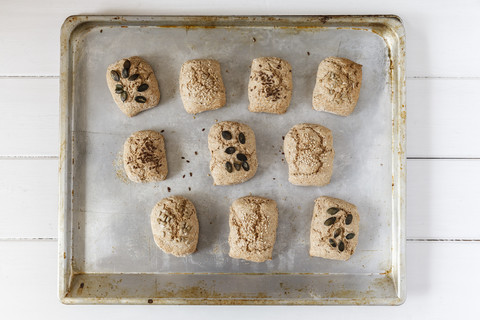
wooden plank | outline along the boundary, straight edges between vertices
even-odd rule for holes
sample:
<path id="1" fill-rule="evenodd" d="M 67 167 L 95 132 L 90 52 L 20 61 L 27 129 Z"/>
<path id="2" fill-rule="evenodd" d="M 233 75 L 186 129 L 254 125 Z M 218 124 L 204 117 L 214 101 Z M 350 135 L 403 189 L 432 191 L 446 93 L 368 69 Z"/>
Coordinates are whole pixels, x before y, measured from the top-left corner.
<path id="1" fill-rule="evenodd" d="M 58 172 L 57 159 L 23 160 L 0 160 L 0 199 L 1 207 L 0 238 L 57 238 L 58 179 L 57 172 Z"/>
<path id="2" fill-rule="evenodd" d="M 75 14 L 131 14 L 163 15 L 174 14 L 182 15 L 207 14 L 219 15 L 276 14 L 283 15 L 306 14 L 376 14 L 394 13 L 402 17 L 406 26 L 408 48 L 407 60 L 409 76 L 435 76 L 476 77 L 480 76 L 480 64 L 475 63 L 480 45 L 477 41 L 472 41 L 471 34 L 477 27 L 477 14 L 480 10 L 480 2 L 468 0 L 458 2 L 450 1 L 438 5 L 438 1 L 432 0 L 422 1 L 408 0 L 400 2 L 375 0 L 364 1 L 360 7 L 356 1 L 332 2 L 323 3 L 320 11 L 316 2 L 307 0 L 297 0 L 294 7 L 288 2 L 280 2 L 273 5 L 268 1 L 246 0 L 241 2 L 229 1 L 202 2 L 169 0 L 160 2 L 151 0 L 133 4 L 126 0 L 117 0 L 113 8 L 106 0 L 86 0 L 79 2 L 56 0 L 49 1 L 49 6 L 39 6 L 35 0 L 21 0 L 2 3 L 0 14 L 0 37 L 2 41 L 2 50 L 0 50 L 0 75 L 59 75 L 59 41 L 60 27 L 67 16 Z M 469 50 L 464 48 L 468 44 Z"/>
<path id="3" fill-rule="evenodd" d="M 4 98 L 0 123 L 0 156 L 54 156 L 58 155 L 59 143 L 58 115 L 59 115 L 58 79 L 46 78 L 35 79 L 15 78 L 2 78 L 0 81 L 0 96 Z"/>
<path id="4" fill-rule="evenodd" d="M 40 314 L 48 314 L 51 319 L 67 318 L 71 319 L 121 318 L 158 319 L 158 314 L 166 314 L 175 319 L 184 319 L 194 314 L 196 319 L 255 319 L 267 318 L 284 319 L 318 317 L 319 307 L 259 307 L 223 306 L 213 307 L 189 306 L 66 306 L 59 303 L 56 295 L 57 271 L 57 243 L 53 241 L 0 241 L 0 256 L 5 263 L 0 263 L 0 282 L 4 290 L 0 290 L 0 301 L 2 301 L 2 315 L 23 319 L 36 318 Z M 378 319 L 443 319 L 464 318 L 469 319 L 478 312 L 476 307 L 477 299 L 474 289 L 480 286 L 480 275 L 477 271 L 477 264 L 472 259 L 472 253 L 480 250 L 480 242 L 407 242 L 407 264 L 408 296 L 404 305 L 397 307 L 362 307 L 354 306 L 321 308 L 322 317 L 331 318 L 341 317 L 348 318 L 355 312 L 355 319 L 372 319 L 372 311 Z M 453 270 L 462 270 L 454 274 Z"/>
<path id="5" fill-rule="evenodd" d="M 480 182 L 475 178 L 480 176 L 480 160 L 407 160 L 407 237 L 413 239 L 480 239 L 480 230 L 476 227 L 480 222 L 480 213 L 476 206 L 476 197 L 480 186 Z M 48 160 L 0 160 L 0 192 L 3 220 L 0 224 L 0 238 L 36 238 L 40 237 L 57 238 L 57 232 L 57 159 Z M 468 223 L 452 223 L 452 217 L 460 214 Z"/>
<path id="6" fill-rule="evenodd" d="M 480 221 L 480 212 L 476 202 L 480 188 L 480 160 L 407 160 L 407 237 L 415 239 L 420 238 L 441 239 L 445 238 L 452 239 L 460 238 L 465 239 L 480 239 L 480 231 L 476 226 Z M 467 223 L 458 223 L 463 220 Z"/>
<path id="7" fill-rule="evenodd" d="M 477 122 L 480 117 L 480 110 L 478 106 L 480 99 L 480 79 L 409 79 L 407 85 L 407 156 L 412 157 L 480 157 L 480 144 L 475 142 L 475 138 L 480 136 L 480 127 Z"/>

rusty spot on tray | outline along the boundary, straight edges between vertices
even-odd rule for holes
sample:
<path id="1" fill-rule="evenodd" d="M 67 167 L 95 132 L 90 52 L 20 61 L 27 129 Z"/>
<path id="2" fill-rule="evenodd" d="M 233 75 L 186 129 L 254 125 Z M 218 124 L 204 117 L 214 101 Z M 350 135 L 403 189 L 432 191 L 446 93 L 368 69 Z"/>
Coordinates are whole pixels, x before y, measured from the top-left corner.
<path id="1" fill-rule="evenodd" d="M 197 26 L 191 25 L 189 26 L 184 26 L 184 27 L 187 32 L 191 30 L 200 29 L 214 29 L 218 27 L 213 25 Z"/>
<path id="2" fill-rule="evenodd" d="M 81 295 L 83 291 L 84 287 L 84 283 L 82 283 L 84 282 L 80 283 L 79 288 L 77 290 L 77 295 Z"/>
<path id="3" fill-rule="evenodd" d="M 320 17 L 320 19 L 321 23 L 325 24 L 326 22 L 332 18 L 332 16 L 324 16 Z"/>
<path id="4" fill-rule="evenodd" d="M 232 304 L 231 298 L 235 296 L 235 304 L 245 304 L 252 301 L 271 298 L 265 292 L 259 292 L 253 295 L 242 293 L 237 293 L 237 292 L 225 294 L 217 292 L 214 288 L 208 287 L 204 281 L 199 281 L 198 284 L 190 287 L 182 287 L 178 288 L 174 283 L 168 283 L 167 286 L 157 292 L 156 298 L 162 299 L 169 298 L 178 298 L 187 299 L 204 298 L 202 302 L 218 304 Z M 198 301 L 192 300 L 183 300 L 188 304 L 198 304 Z M 220 300 L 211 300 L 215 298 Z M 228 299 L 225 301 L 220 299 Z M 246 302 L 240 302 L 244 300 Z"/>
<path id="5" fill-rule="evenodd" d="M 388 270 L 384 271 L 386 272 L 380 273 L 380 275 L 388 275 L 393 271 L 390 269 Z"/>

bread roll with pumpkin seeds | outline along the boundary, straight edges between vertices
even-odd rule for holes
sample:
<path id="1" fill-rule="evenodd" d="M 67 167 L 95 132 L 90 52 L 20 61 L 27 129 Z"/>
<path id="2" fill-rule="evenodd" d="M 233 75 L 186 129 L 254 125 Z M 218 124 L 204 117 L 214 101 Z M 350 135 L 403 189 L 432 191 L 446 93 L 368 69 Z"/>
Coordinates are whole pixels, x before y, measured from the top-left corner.
<path id="1" fill-rule="evenodd" d="M 157 106 L 160 100 L 160 92 L 157 80 L 151 66 L 146 61 L 139 57 L 135 56 L 125 59 L 119 60 L 108 67 L 106 77 L 108 87 L 115 102 L 121 111 L 128 116 L 132 117 L 143 111 Z"/>
<path id="2" fill-rule="evenodd" d="M 192 202 L 187 198 L 180 196 L 172 196 L 163 199 L 156 204 L 151 213 L 151 226 L 154 240 L 158 247 L 166 253 L 179 257 L 185 256 L 191 254 L 196 251 L 199 234 L 199 225 L 196 210 Z"/>
<path id="3" fill-rule="evenodd" d="M 208 140 L 208 147 L 211 154 L 210 168 L 212 177 L 215 185 L 229 185 L 242 183 L 250 179 L 255 175 L 258 165 L 256 150 L 256 142 L 254 132 L 248 125 L 236 122 L 228 121 L 224 121 L 213 125 L 209 131 Z"/>
<path id="4" fill-rule="evenodd" d="M 336 260 L 348 260 L 354 253 L 358 243 L 359 225 L 359 215 L 356 206 L 343 200 L 325 196 L 316 199 L 315 201 L 310 233 L 310 255 L 313 256 Z"/>

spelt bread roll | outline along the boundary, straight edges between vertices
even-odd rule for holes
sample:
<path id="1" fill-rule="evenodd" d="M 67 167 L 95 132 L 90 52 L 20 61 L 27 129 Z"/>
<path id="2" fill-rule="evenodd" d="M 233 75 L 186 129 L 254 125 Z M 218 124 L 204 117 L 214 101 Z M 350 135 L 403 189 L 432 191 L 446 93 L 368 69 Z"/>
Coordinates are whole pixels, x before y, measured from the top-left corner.
<path id="1" fill-rule="evenodd" d="M 195 208 L 192 202 L 186 198 L 181 196 L 172 196 L 163 199 L 155 205 L 151 213 L 151 224 L 154 240 L 158 247 L 166 253 L 174 255 L 178 257 L 189 255 L 196 251 L 199 233 L 199 225 Z"/>
<path id="2" fill-rule="evenodd" d="M 362 65 L 356 63 L 344 58 L 334 57 L 330 57 L 323 60 L 319 65 L 316 79 L 316 83 L 313 94 L 313 109 L 328 112 L 343 116 L 347 116 L 352 113 L 355 108 L 359 97 L 362 80 Z"/>
<path id="3" fill-rule="evenodd" d="M 139 183 L 142 182 L 152 182 L 165 180 L 168 173 L 165 145 L 163 135 L 155 131 L 149 130 L 134 132 L 124 143 L 123 160 L 125 170 L 128 177 L 131 181 Z"/>
<path id="4" fill-rule="evenodd" d="M 285 158 L 288 165 L 289 175 L 289 182 L 296 185 L 307 186 L 323 186 L 329 183 L 332 175 L 334 154 L 332 133 L 329 129 L 317 124 L 298 124 L 291 128 L 285 137 L 284 142 L 284 148 Z"/>
<path id="5" fill-rule="evenodd" d="M 180 85 L 180 92 L 183 104 L 186 111 L 191 114 L 195 114 L 210 110 L 214 110 L 223 107 L 226 102 L 226 95 L 221 73 L 220 65 L 218 61 L 209 59 L 198 59 L 194 60 L 190 60 L 184 63 L 181 68 L 179 81 Z"/>
<path id="6" fill-rule="evenodd" d="M 262 262 L 272 259 L 273 248 L 276 238 L 276 231 L 278 224 L 278 209 L 275 201 L 270 199 L 254 196 L 248 196 L 235 200 L 231 206 L 229 220 L 230 232 L 228 240 L 230 247 L 229 254 L 231 258 L 248 260 L 255 262 Z"/>
<path id="7" fill-rule="evenodd" d="M 282 114 L 286 112 L 291 100 L 292 94 L 292 70 L 291 66 L 287 61 L 274 57 L 261 57 L 253 60 L 251 68 L 250 80 L 248 85 L 249 111 L 254 112 L 262 112 L 278 114 Z"/>
<path id="8" fill-rule="evenodd" d="M 210 169 L 214 181 L 214 185 L 229 185 L 242 183 L 252 178 L 255 174 L 257 170 L 258 164 L 256 152 L 256 142 L 253 130 L 247 125 L 236 122 L 229 121 L 225 121 L 216 124 L 211 127 L 208 137 L 208 146 L 211 154 Z"/>
<path id="9" fill-rule="evenodd" d="M 358 243 L 359 223 L 359 215 L 355 205 L 339 199 L 324 196 L 316 199 L 315 202 L 310 233 L 310 255 L 312 256 L 338 260 L 348 260 L 354 253 Z"/>
<path id="10" fill-rule="evenodd" d="M 108 67 L 106 77 L 108 87 L 115 102 L 121 111 L 128 116 L 132 117 L 145 110 L 155 107 L 160 102 L 160 92 L 157 80 L 151 66 L 146 61 L 139 57 L 134 56 L 129 58 L 120 60 L 116 62 Z"/>

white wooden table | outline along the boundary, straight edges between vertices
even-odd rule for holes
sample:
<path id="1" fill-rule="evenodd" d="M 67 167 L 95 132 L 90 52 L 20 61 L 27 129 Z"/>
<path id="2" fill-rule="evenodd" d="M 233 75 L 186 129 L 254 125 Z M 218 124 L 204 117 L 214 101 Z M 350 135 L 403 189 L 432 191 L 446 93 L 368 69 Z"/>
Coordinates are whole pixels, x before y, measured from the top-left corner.
<path id="1" fill-rule="evenodd" d="M 358 319 L 383 318 L 407 319 L 480 318 L 478 304 L 480 281 L 480 209 L 475 205 L 480 189 L 480 127 L 477 119 L 480 115 L 480 39 L 476 32 L 480 10 L 480 1 L 469 0 L 449 1 L 354 1 L 283 1 L 253 0 L 231 1 L 154 1 L 98 0 L 68 1 L 0 0 L 0 265 L 0 319 L 57 318 L 156 318 L 166 315 L 176 318 L 193 317 L 209 319 L 274 316 L 278 319 L 312 316 L 325 317 L 339 316 Z M 403 18 L 407 35 L 407 132 L 408 136 L 407 221 L 407 302 L 399 307 L 256 307 L 102 306 L 63 306 L 57 299 L 57 192 L 58 132 L 59 34 L 61 25 L 67 16 L 75 14 L 178 14 L 218 15 L 246 14 L 386 14 L 397 14 Z"/>

